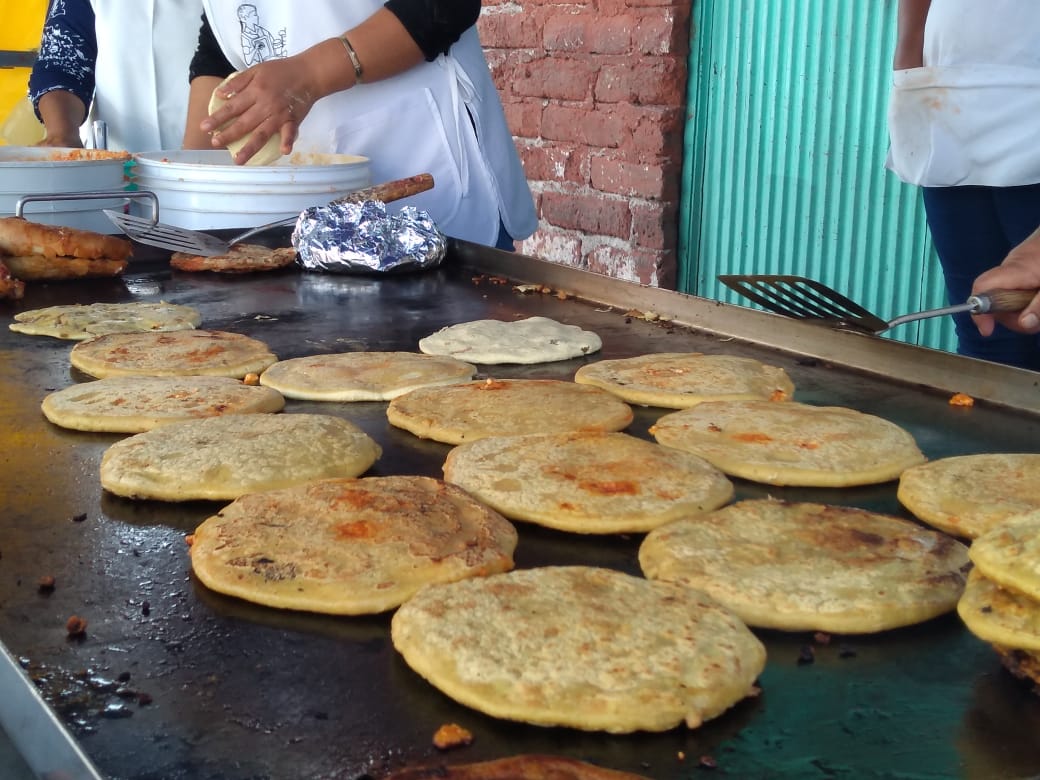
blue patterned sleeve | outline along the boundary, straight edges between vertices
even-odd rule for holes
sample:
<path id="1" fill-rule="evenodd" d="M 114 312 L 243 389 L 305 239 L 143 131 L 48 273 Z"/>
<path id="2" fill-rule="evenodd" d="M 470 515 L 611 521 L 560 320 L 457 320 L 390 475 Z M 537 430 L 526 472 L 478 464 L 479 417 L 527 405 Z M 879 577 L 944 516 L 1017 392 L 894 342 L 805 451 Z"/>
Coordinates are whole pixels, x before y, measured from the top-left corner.
<path id="1" fill-rule="evenodd" d="M 89 110 L 95 87 L 95 70 L 97 47 L 94 12 L 89 0 L 51 0 L 45 20 L 38 55 L 31 72 L 28 94 L 39 117 L 38 104 L 42 95 L 54 90 L 63 90 L 71 92 L 81 99 Z"/>

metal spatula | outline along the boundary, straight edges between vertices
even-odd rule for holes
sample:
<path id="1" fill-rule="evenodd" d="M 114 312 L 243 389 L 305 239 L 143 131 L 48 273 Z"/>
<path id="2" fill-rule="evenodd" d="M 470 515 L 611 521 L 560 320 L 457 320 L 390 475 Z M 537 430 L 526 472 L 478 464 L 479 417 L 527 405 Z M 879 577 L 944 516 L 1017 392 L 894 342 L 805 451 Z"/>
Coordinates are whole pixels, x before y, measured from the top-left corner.
<path id="1" fill-rule="evenodd" d="M 965 312 L 972 314 L 1021 311 L 1032 299 L 1038 291 L 1002 290 L 990 291 L 971 296 L 965 303 L 903 315 L 887 321 L 872 313 L 837 291 L 812 279 L 790 275 L 719 275 L 718 279 L 725 285 L 770 311 L 798 319 L 815 321 L 838 328 L 878 334 L 899 325 L 919 320 Z"/>
<path id="2" fill-rule="evenodd" d="M 205 232 L 159 223 L 157 219 L 158 213 L 154 211 L 151 219 L 135 216 L 105 208 L 104 212 L 118 228 L 131 238 L 141 243 L 165 249 L 190 253 L 202 256 L 219 256 L 227 253 L 233 244 L 241 242 L 248 238 L 271 229 L 297 222 L 298 214 L 250 229 L 226 240 Z M 431 174 L 425 173 L 357 190 L 330 202 L 330 204 L 362 202 L 368 200 L 376 200 L 387 203 L 415 195 L 433 188 L 434 182 Z"/>

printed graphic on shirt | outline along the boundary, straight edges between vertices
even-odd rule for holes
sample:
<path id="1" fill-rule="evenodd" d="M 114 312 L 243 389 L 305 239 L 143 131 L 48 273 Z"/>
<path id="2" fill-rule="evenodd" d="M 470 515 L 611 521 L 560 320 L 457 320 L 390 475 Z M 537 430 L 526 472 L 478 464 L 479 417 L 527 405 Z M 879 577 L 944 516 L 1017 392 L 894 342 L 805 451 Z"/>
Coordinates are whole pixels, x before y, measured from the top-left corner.
<path id="1" fill-rule="evenodd" d="M 257 8 L 252 4 L 241 4 L 238 8 L 238 17 L 240 21 L 242 53 L 247 66 L 251 66 L 268 60 L 287 57 L 285 50 L 286 44 L 286 29 L 281 29 L 276 35 L 261 24 Z"/>
<path id="2" fill-rule="evenodd" d="M 94 87 L 93 76 L 95 51 L 93 42 L 86 37 L 88 33 L 92 36 L 94 20 L 88 5 L 84 12 L 70 13 L 66 7 L 65 0 L 55 0 L 51 5 L 42 34 L 37 63 L 29 88 L 29 96 L 35 104 L 43 94 L 56 89 L 71 91 L 89 105 Z"/>

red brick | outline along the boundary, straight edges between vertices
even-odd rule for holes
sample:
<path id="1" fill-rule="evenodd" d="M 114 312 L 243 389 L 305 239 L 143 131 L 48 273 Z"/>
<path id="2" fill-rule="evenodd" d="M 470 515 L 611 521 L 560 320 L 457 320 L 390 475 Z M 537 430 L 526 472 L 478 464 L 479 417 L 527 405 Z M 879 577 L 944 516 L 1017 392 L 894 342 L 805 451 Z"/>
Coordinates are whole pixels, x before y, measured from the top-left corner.
<path id="1" fill-rule="evenodd" d="M 684 10 L 688 13 L 691 5 L 691 0 L 600 0 L 600 11 L 606 13 L 608 9 L 616 4 L 625 9 L 649 9 L 674 8 Z"/>
<path id="2" fill-rule="evenodd" d="M 658 253 L 626 247 L 623 248 L 606 244 L 594 248 L 585 255 L 584 262 L 588 270 L 594 272 L 646 285 L 656 285 Z"/>
<path id="3" fill-rule="evenodd" d="M 498 11 L 488 12 L 483 13 L 478 22 L 478 30 L 482 44 L 486 49 L 503 48 L 501 49 L 526 48 L 523 39 L 523 26 L 524 16 L 520 14 Z"/>
<path id="4" fill-rule="evenodd" d="M 550 226 L 540 226 L 538 230 L 529 238 L 519 244 L 519 251 L 526 255 L 554 262 L 573 267 L 580 267 L 582 263 L 581 251 L 582 243 L 581 237 L 574 232 L 559 230 Z"/>
<path id="5" fill-rule="evenodd" d="M 589 23 L 587 32 L 588 40 L 588 51 L 593 53 L 617 55 L 629 54 L 632 44 L 631 30 L 634 25 L 635 18 L 625 15 L 620 16 L 599 17 Z"/>
<path id="6" fill-rule="evenodd" d="M 594 147 L 614 148 L 623 142 L 626 133 L 624 118 L 610 106 L 595 110 L 551 104 L 545 108 L 542 119 L 542 136 L 546 141 L 582 142 Z"/>
<path id="7" fill-rule="evenodd" d="M 632 145 L 628 147 L 635 154 L 645 154 L 669 157 L 681 152 L 683 126 L 682 122 L 683 112 L 678 108 L 634 107 L 619 107 L 619 112 L 623 110 L 626 115 L 625 124 L 629 131 L 627 138 Z"/>
<path id="8" fill-rule="evenodd" d="M 597 101 L 616 103 L 622 102 L 637 105 L 657 105 L 673 107 L 682 105 L 685 101 L 686 81 L 686 65 L 670 58 L 644 58 L 633 64 L 625 62 L 606 64 L 600 69 L 593 93 Z"/>
<path id="9" fill-rule="evenodd" d="M 546 19 L 542 33 L 542 44 L 547 52 L 581 52 L 586 50 L 586 43 L 588 16 L 571 12 L 560 12 Z"/>
<path id="10" fill-rule="evenodd" d="M 557 57 L 549 57 L 530 62 L 523 70 L 523 75 L 512 86 L 515 93 L 521 95 L 569 101 L 590 100 L 594 78 L 594 69 L 591 63 L 584 59 Z"/>
<path id="11" fill-rule="evenodd" d="M 667 250 L 655 253 L 655 274 L 656 278 L 653 283 L 657 286 L 666 289 L 675 290 L 677 286 L 678 272 L 678 254 L 677 250 Z"/>
<path id="12" fill-rule="evenodd" d="M 678 177 L 659 161 L 653 163 L 633 162 L 604 155 L 593 155 L 590 165 L 590 183 L 595 189 L 605 192 L 632 197 L 661 200 L 667 198 L 675 188 L 669 185 Z"/>
<path id="13" fill-rule="evenodd" d="M 530 145 L 523 150 L 522 159 L 526 175 L 529 180 L 556 182 L 565 182 L 576 184 L 587 185 L 589 180 L 587 160 L 587 154 L 571 145 L 554 144 L 539 146 Z"/>
<path id="14" fill-rule="evenodd" d="M 677 55 L 684 58 L 689 52 L 689 13 L 668 8 L 644 12 L 634 27 L 631 37 L 634 54 L 655 55 Z"/>
<path id="15" fill-rule="evenodd" d="M 545 192 L 542 198 L 542 217 L 551 224 L 563 228 L 576 230 L 586 233 L 618 237 L 627 239 L 630 235 L 632 218 L 627 200 L 601 195 L 588 194 Z"/>
<path id="16" fill-rule="evenodd" d="M 529 99 L 519 100 L 514 99 L 507 101 L 503 99 L 503 106 L 509 128 L 514 136 L 529 138 L 538 138 L 541 134 L 541 130 L 543 107 L 541 101 L 536 101 Z"/>
<path id="17" fill-rule="evenodd" d="M 678 206 L 677 202 L 653 202 L 641 201 L 632 203 L 631 207 L 633 218 L 632 239 L 635 244 L 641 247 L 654 250 L 675 250 L 678 244 L 677 222 Z"/>

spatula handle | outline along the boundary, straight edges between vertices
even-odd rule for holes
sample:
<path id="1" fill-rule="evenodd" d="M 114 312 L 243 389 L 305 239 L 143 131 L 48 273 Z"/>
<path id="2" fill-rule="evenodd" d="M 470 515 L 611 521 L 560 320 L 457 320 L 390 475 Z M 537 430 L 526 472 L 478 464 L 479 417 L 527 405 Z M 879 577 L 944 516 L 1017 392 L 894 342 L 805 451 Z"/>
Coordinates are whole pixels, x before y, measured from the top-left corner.
<path id="1" fill-rule="evenodd" d="M 1028 305 L 1037 294 L 1039 290 L 993 290 L 979 293 L 971 297 L 970 301 L 976 306 L 971 313 L 1010 312 L 1020 311 Z"/>
<path id="2" fill-rule="evenodd" d="M 358 203 L 369 200 L 381 201 L 387 203 L 415 195 L 433 188 L 434 184 L 433 176 L 427 172 L 413 176 L 391 181 L 354 191 L 338 199 L 331 201 L 329 205 L 347 203 Z"/>

